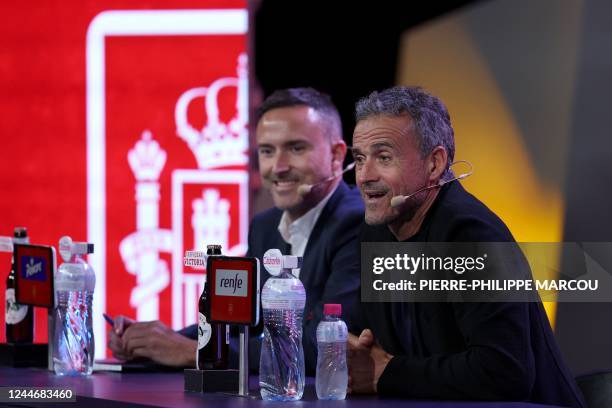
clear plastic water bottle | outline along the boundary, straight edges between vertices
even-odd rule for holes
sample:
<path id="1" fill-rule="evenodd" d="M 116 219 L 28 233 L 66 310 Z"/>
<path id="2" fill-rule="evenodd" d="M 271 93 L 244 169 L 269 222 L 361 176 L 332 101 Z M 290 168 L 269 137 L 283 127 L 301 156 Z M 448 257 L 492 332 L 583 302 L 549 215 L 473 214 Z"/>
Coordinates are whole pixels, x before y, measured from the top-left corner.
<path id="1" fill-rule="evenodd" d="M 259 382 L 261 395 L 264 400 L 276 400 L 283 401 L 300 400 L 303 394 L 305 381 L 305 369 L 304 354 L 302 344 L 302 322 L 306 296 L 303 284 L 291 274 L 291 270 L 300 266 L 301 258 L 293 256 L 282 256 L 279 250 L 268 250 L 264 256 L 264 266 L 273 275 L 278 272 L 278 276 L 273 276 L 266 281 L 262 291 L 262 304 L 264 320 L 264 336 L 261 349 Z M 271 264 L 275 264 L 273 268 L 269 268 Z"/>
<path id="2" fill-rule="evenodd" d="M 60 238 L 59 248 L 61 256 L 64 261 L 57 270 L 54 281 L 55 289 L 54 333 L 53 344 L 53 365 L 56 375 L 88 375 L 92 373 L 94 357 L 94 335 L 92 325 L 92 303 L 95 284 L 95 275 L 93 270 L 84 259 L 84 255 L 93 253 L 93 244 L 82 242 L 74 242 L 67 236 Z"/>
<path id="3" fill-rule="evenodd" d="M 347 357 L 347 345 L 348 331 L 345 322 L 340 319 L 341 313 L 341 304 L 324 304 L 324 318 L 317 327 L 316 335 L 317 339 L 318 351 L 316 374 L 316 392 L 319 399 L 326 400 L 345 400 L 348 381 Z"/>

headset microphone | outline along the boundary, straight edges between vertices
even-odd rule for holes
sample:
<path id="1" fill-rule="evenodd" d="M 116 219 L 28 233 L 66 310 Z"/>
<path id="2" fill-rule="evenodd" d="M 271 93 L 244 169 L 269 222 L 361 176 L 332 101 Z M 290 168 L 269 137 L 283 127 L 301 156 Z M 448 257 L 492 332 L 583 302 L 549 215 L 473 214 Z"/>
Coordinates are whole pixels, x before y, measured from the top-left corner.
<path id="1" fill-rule="evenodd" d="M 302 184 L 299 186 L 297 191 L 300 196 L 305 196 L 311 192 L 314 187 L 319 185 L 333 180 L 341 176 L 345 173 L 351 170 L 355 167 L 355 162 L 352 162 L 344 168 L 344 170 L 340 173 L 329 177 L 316 183 L 312 184 Z"/>
<path id="2" fill-rule="evenodd" d="M 427 186 L 420 189 L 408 195 L 400 195 L 392 197 L 390 203 L 391 207 L 395 208 L 400 207 L 409 199 L 415 195 L 421 192 L 432 189 L 441 187 L 444 185 L 456 180 L 460 180 L 465 178 L 473 174 L 473 165 L 469 161 L 461 160 L 452 163 L 449 168 L 458 163 L 464 163 L 470 166 L 469 171 L 451 179 L 444 181 L 440 181 L 436 184 L 431 186 Z"/>

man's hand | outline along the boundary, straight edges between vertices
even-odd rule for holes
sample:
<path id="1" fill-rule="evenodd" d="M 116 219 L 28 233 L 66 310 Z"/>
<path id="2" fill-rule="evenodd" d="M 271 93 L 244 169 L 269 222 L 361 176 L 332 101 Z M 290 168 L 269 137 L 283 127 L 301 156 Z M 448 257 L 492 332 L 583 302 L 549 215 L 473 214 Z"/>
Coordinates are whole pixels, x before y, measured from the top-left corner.
<path id="1" fill-rule="evenodd" d="M 109 345 L 115 357 L 125 360 L 129 360 L 139 357 L 148 358 L 160 364 L 171 366 L 195 366 L 195 355 L 197 347 L 197 342 L 175 332 L 160 321 L 142 322 L 134 322 L 124 318 L 122 322 L 117 319 L 115 323 L 115 328 L 111 334 Z"/>
<path id="2" fill-rule="evenodd" d="M 385 352 L 375 341 L 373 334 L 370 329 L 364 329 L 359 338 L 349 333 L 348 344 L 348 364 L 349 374 L 348 393 L 376 393 L 378 381 L 388 363 L 393 356 Z"/>
<path id="3" fill-rule="evenodd" d="M 132 358 L 124 353 L 124 346 L 122 338 L 123 333 L 125 329 L 135 322 L 134 321 L 124 316 L 117 316 L 114 320 L 114 324 L 113 328 L 109 333 L 108 347 L 110 348 L 112 352 L 114 357 L 120 360 L 126 361 Z"/>

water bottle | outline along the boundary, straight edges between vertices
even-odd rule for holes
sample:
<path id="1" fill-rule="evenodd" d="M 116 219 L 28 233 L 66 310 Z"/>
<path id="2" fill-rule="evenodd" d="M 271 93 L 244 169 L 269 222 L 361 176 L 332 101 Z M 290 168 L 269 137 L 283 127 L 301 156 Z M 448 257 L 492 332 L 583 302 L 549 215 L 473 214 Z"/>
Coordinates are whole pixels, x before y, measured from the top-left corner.
<path id="1" fill-rule="evenodd" d="M 318 351 L 316 374 L 316 392 L 319 399 L 326 400 L 344 400 L 346 396 L 348 378 L 347 359 L 346 361 L 348 331 L 345 322 L 340 319 L 341 313 L 341 304 L 324 304 L 324 317 L 317 327 L 316 335 L 317 339 Z"/>
<path id="2" fill-rule="evenodd" d="M 56 375 L 88 375 L 92 373 L 94 357 L 94 336 L 92 326 L 92 303 L 95 284 L 95 275 L 93 270 L 84 259 L 84 255 L 93 253 L 93 244 L 82 242 L 73 242 L 69 236 L 61 237 L 59 244 L 60 254 L 64 262 L 57 270 L 54 281 L 55 289 L 55 296 L 53 352 L 53 367 Z"/>
<path id="3" fill-rule="evenodd" d="M 264 265 L 272 277 L 267 280 L 262 291 L 262 304 L 264 320 L 264 336 L 261 349 L 259 382 L 262 399 L 284 401 L 300 400 L 303 394 L 305 381 L 305 369 L 304 354 L 302 344 L 302 322 L 306 296 L 304 287 L 299 279 L 295 278 L 291 273 L 292 269 L 300 267 L 301 258 L 293 256 L 282 256 L 279 250 L 268 250 L 264 255 Z"/>

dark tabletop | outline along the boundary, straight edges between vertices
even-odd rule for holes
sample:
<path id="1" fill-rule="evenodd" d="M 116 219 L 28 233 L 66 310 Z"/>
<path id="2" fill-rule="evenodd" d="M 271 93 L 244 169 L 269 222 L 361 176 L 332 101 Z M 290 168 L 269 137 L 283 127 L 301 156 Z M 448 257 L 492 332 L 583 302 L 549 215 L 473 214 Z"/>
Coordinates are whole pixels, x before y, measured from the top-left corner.
<path id="1" fill-rule="evenodd" d="M 253 408 L 263 406 L 280 407 L 278 402 L 262 401 L 258 391 L 258 376 L 250 377 L 251 397 L 220 393 L 198 393 L 184 392 L 183 372 L 165 373 L 125 373 L 97 372 L 89 377 L 60 377 L 44 369 L 0 367 L 0 386 L 45 387 L 70 387 L 77 395 L 77 403 L 35 403 L 13 404 L 9 406 L 56 407 L 68 407 L 85 406 L 89 408 L 104 407 L 119 407 L 136 404 L 143 406 L 182 407 L 198 407 L 207 406 L 222 408 Z M 546 406 L 537 404 L 504 402 L 466 402 L 412 401 L 392 399 L 383 399 L 373 396 L 349 396 L 345 401 L 319 401 L 316 396 L 313 379 L 308 377 L 304 396 L 301 401 L 290 403 L 297 407 L 312 406 L 363 408 L 375 406 L 390 408 L 406 407 L 411 408 L 453 407 L 462 408 L 474 407 L 507 408 L 541 408 Z"/>

